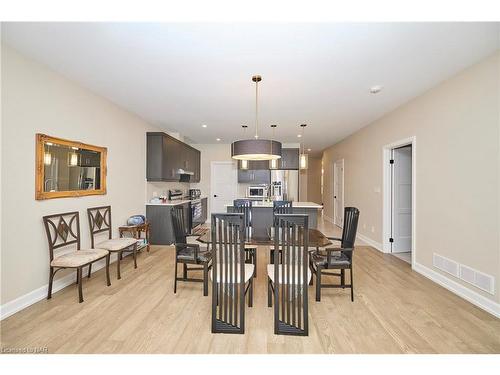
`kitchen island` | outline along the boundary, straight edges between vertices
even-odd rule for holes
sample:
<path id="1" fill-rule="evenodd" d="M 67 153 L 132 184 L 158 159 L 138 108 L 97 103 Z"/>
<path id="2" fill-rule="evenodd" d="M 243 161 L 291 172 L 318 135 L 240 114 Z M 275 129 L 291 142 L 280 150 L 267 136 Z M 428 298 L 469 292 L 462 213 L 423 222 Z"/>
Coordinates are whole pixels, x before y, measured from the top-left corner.
<path id="1" fill-rule="evenodd" d="M 255 236 L 265 236 L 267 232 L 268 228 L 272 227 L 273 223 L 273 202 L 253 201 L 252 204 L 252 227 Z M 323 208 L 322 205 L 312 202 L 304 202 L 299 201 L 295 202 L 292 202 L 292 214 L 307 214 L 309 217 L 309 228 L 313 229 L 317 229 L 317 221 L 318 215 Z M 234 212 L 234 208 L 232 204 L 229 204 L 225 206 L 228 213 Z"/>

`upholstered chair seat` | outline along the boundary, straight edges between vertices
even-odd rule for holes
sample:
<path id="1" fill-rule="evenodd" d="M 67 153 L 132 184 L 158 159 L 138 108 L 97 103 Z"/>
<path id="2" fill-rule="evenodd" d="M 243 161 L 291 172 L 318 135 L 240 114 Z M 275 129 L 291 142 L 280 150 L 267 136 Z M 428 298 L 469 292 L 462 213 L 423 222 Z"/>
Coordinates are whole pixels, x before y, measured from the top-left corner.
<path id="1" fill-rule="evenodd" d="M 79 267 L 97 260 L 104 257 L 108 254 L 108 250 L 97 248 L 99 249 L 80 250 L 72 252 L 56 257 L 51 261 L 50 265 L 53 267 L 65 267 L 72 268 Z"/>
<path id="2" fill-rule="evenodd" d="M 299 285 L 303 283 L 302 278 L 302 272 L 299 272 L 298 268 L 299 267 L 295 266 L 295 271 L 290 270 L 289 280 L 290 280 L 289 284 L 295 283 L 293 284 Z M 274 264 L 268 264 L 267 267 L 267 273 L 270 280 L 274 283 L 275 272 L 274 268 Z M 282 266 L 280 263 L 278 270 L 278 276 L 280 283 L 282 279 Z M 312 277 L 312 273 L 308 266 L 307 273 L 307 282 L 308 284 Z M 286 284 L 288 275 L 285 271 L 284 279 Z M 292 274 L 295 273 L 295 279 L 293 282 L 292 278 Z"/>
<path id="3" fill-rule="evenodd" d="M 137 240 L 133 238 L 116 238 L 114 239 L 110 239 L 96 244 L 97 249 L 98 248 L 105 249 L 109 251 L 118 251 L 123 250 L 132 246 Z"/>
<path id="4" fill-rule="evenodd" d="M 343 249 L 335 249 L 340 251 L 331 254 L 329 263 L 328 263 L 328 258 L 327 254 L 325 254 L 318 252 L 311 253 L 311 260 L 313 264 L 318 265 L 325 266 L 328 264 L 329 267 L 333 268 L 336 266 L 350 266 L 351 260 L 345 253 L 339 252 Z"/>
<path id="5" fill-rule="evenodd" d="M 225 283 L 226 276 L 228 279 L 228 283 L 232 281 L 231 277 L 231 273 L 228 266 L 227 275 L 225 275 L 224 269 L 225 265 L 218 263 L 217 268 L 217 283 Z M 255 266 L 250 263 L 244 263 L 244 283 L 247 283 L 254 274 Z M 235 283 L 240 283 L 241 277 L 240 267 L 236 267 L 237 270 L 233 269 L 233 279 Z M 213 280 L 213 267 L 210 273 L 211 280 Z M 222 277 L 222 282 L 221 280 Z"/>
<path id="6" fill-rule="evenodd" d="M 211 258 L 211 252 L 207 251 L 199 251 L 197 255 L 197 259 L 194 259 L 195 254 L 195 250 L 193 247 L 189 246 L 178 250 L 177 254 L 177 258 L 180 260 L 186 260 L 202 262 L 208 262 Z"/>

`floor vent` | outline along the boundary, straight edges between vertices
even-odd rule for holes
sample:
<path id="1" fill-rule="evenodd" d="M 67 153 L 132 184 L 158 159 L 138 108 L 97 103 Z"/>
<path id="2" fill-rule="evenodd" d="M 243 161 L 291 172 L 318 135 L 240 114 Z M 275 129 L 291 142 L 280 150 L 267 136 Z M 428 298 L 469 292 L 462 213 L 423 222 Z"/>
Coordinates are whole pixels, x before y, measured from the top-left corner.
<path id="1" fill-rule="evenodd" d="M 437 268 L 475 286 L 476 287 L 489 293 L 494 295 L 494 277 L 490 275 L 486 274 L 447 258 L 435 253 L 433 255 L 433 265 Z"/>
<path id="2" fill-rule="evenodd" d="M 454 261 L 444 257 L 438 254 L 434 253 L 433 256 L 433 265 L 437 268 L 454 276 L 458 278 L 459 276 L 459 265 L 458 263 Z"/>

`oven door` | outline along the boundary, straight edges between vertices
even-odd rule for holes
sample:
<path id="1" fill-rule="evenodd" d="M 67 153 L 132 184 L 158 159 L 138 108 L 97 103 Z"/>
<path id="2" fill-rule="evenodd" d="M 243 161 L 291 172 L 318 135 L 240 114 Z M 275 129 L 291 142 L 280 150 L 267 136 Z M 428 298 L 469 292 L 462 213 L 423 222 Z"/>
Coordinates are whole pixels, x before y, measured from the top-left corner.
<path id="1" fill-rule="evenodd" d="M 191 204 L 191 232 L 198 226 L 204 223 L 203 216 L 201 199 L 196 199 L 198 200 L 192 200 L 190 204 Z"/>

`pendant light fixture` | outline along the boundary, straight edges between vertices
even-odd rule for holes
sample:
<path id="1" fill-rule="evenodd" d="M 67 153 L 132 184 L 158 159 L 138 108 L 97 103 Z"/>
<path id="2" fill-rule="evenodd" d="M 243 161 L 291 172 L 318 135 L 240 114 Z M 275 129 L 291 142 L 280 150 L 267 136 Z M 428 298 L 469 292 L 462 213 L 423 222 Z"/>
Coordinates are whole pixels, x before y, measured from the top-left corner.
<path id="1" fill-rule="evenodd" d="M 47 165 L 51 165 L 52 161 L 52 155 L 50 152 L 50 146 L 54 145 L 53 144 L 49 142 L 46 142 L 45 145 L 46 145 L 46 149 L 44 152 L 44 164 Z"/>
<path id="2" fill-rule="evenodd" d="M 278 167 L 278 159 L 271 159 L 269 162 L 269 168 L 272 169 L 277 169 Z M 272 126 L 271 124 L 272 134 L 272 138 L 275 138 L 275 130 L 277 126 L 278 125 L 273 124 Z"/>
<path id="3" fill-rule="evenodd" d="M 256 75 L 252 77 L 252 81 L 255 82 L 255 124 L 255 134 L 254 139 L 247 139 L 235 141 L 231 145 L 231 155 L 233 159 L 240 160 L 272 160 L 281 158 L 281 150 L 282 146 L 280 142 L 273 140 L 259 139 L 258 130 L 258 84 L 262 79 L 260 75 Z"/>
<path id="4" fill-rule="evenodd" d="M 299 168 L 302 170 L 304 170 L 308 168 L 308 158 L 305 152 L 304 147 L 305 149 L 304 140 L 304 131 L 307 124 L 301 124 L 300 126 L 302 129 L 301 135 L 302 145 L 302 151 L 300 155 L 299 164 Z"/>

